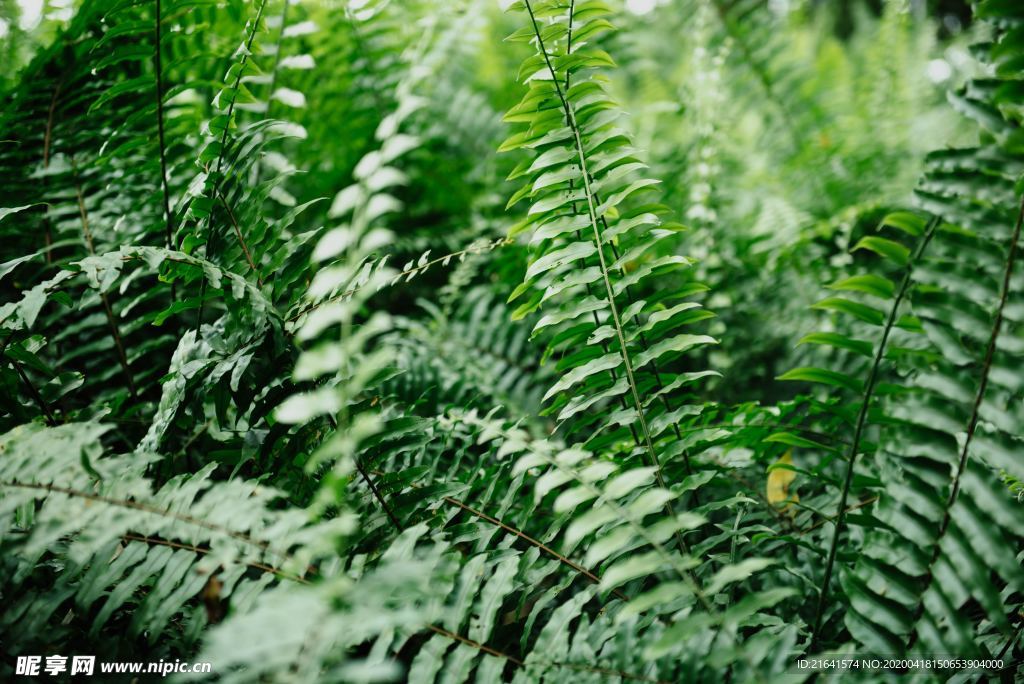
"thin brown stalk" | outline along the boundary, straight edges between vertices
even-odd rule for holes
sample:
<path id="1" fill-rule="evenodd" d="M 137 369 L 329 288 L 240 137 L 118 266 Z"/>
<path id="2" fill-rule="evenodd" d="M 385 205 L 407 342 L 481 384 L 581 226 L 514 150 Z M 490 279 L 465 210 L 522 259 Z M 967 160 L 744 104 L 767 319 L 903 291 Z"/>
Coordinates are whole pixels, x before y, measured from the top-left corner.
<path id="1" fill-rule="evenodd" d="M 204 547 L 147 536 L 128 533 L 121 536 L 126 541 L 134 541 L 194 552 L 199 555 L 208 555 L 212 550 Z M 272 574 L 285 579 L 302 583 L 309 583 L 304 578 L 287 573 L 273 566 L 249 560 L 246 565 L 255 569 Z"/>
<path id="2" fill-rule="evenodd" d="M 239 225 L 231 209 L 222 193 L 218 192 L 218 197 L 227 213 L 232 226 L 250 269 L 256 274 L 257 282 L 261 288 L 264 284 L 258 268 L 255 264 L 248 246 L 244 238 Z"/>
<path id="3" fill-rule="evenodd" d="M 398 532 L 402 532 L 404 528 L 386 501 L 367 471 L 364 468 L 358 458 L 353 458 L 357 469 L 364 481 L 392 524 Z M 327 417 L 331 423 L 334 430 L 338 429 L 339 425 L 338 421 L 332 414 Z"/>
<path id="4" fill-rule="evenodd" d="M 101 495 L 52 484 L 40 483 L 29 483 L 13 480 L 11 481 L 0 481 L 0 487 L 5 487 L 38 490 L 54 493 L 58 493 L 95 502 L 144 512 L 172 519 L 211 531 L 219 533 L 264 550 L 270 550 L 266 542 L 259 541 L 244 533 L 234 531 L 222 526 L 202 520 L 186 514 L 177 513 L 138 501 L 117 499 Z"/>
<path id="5" fill-rule="evenodd" d="M 596 584 L 600 584 L 601 578 L 575 562 L 519 530 L 470 506 L 450 496 L 444 496 L 443 500 L 497 526 L 505 531 L 523 539 L 532 545 L 543 551 L 562 563 L 566 565 Z M 613 589 L 612 593 L 624 601 L 629 601 L 629 597 L 617 589 Z"/>
<path id="6" fill-rule="evenodd" d="M 508 660 L 521 668 L 525 665 L 524 661 L 506 653 L 497 650 L 468 638 L 449 631 L 435 625 L 428 625 L 428 629 L 438 634 L 472 647 L 490 655 Z"/>
<path id="7" fill-rule="evenodd" d="M 376 499 L 397 531 L 402 532 L 404 528 L 384 499 L 376 485 L 358 459 L 354 459 L 358 471 Z"/>
<path id="8" fill-rule="evenodd" d="M 58 423 L 51 409 L 25 372 L 20 362 L 15 359 L 12 359 L 14 366 L 20 377 L 25 384 L 30 393 L 45 415 L 47 422 L 50 426 L 54 426 Z"/>
<path id="9" fill-rule="evenodd" d="M 162 60 L 162 15 L 161 0 L 155 0 L 155 36 L 154 67 L 156 82 L 157 121 L 163 205 L 166 223 L 165 230 L 166 246 L 168 250 L 173 249 L 173 219 L 170 207 L 170 196 L 168 180 L 163 103 L 164 95 L 164 90 Z"/>
<path id="10" fill-rule="evenodd" d="M 536 539 L 494 517 L 474 508 L 459 500 L 449 496 L 443 496 L 442 500 L 498 527 L 504 531 L 520 538 L 564 564 L 585 577 L 595 584 L 600 584 L 602 578 Z M 618 589 L 613 589 L 611 593 L 624 601 L 629 601 L 629 597 Z M 374 474 L 383 475 L 380 471 L 374 471 Z M 415 489 L 418 485 L 412 484 Z"/>
<path id="11" fill-rule="evenodd" d="M 119 363 L 126 378 L 131 396 L 136 399 L 137 392 L 132 373 L 129 366 L 123 341 L 113 311 L 106 293 L 101 291 L 99 294 L 108 324 L 118 356 Z M 84 238 L 90 255 L 95 255 L 94 245 L 80 182 L 76 178 L 75 185 L 77 200 Z"/>
<path id="12" fill-rule="evenodd" d="M 52 138 L 52 133 L 55 116 L 56 106 L 63 81 L 58 81 L 53 93 L 49 109 L 44 137 L 43 154 L 43 169 L 48 169 L 50 157 Z M 47 210 L 47 215 L 44 222 L 45 228 L 46 260 L 48 265 L 52 263 L 52 232 Z M 48 185 L 48 178 L 44 175 L 44 187 Z"/>

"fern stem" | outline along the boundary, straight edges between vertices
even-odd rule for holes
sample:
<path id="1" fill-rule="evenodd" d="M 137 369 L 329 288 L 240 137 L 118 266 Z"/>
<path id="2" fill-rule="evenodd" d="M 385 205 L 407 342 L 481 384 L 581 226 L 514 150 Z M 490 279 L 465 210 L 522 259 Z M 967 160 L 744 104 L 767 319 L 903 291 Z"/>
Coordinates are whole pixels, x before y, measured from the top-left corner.
<path id="1" fill-rule="evenodd" d="M 44 171 L 49 168 L 50 155 L 52 140 L 52 133 L 55 115 L 56 106 L 62 86 L 64 80 L 60 80 L 55 87 L 49 106 L 46 125 L 43 144 L 43 165 Z M 47 205 L 44 223 L 45 229 L 46 260 L 47 264 L 52 264 L 52 230 L 49 218 L 49 210 Z M 48 176 L 44 176 L 44 190 L 48 187 L 49 183 Z"/>
<path id="2" fill-rule="evenodd" d="M 506 532 L 518 537 L 576 571 L 594 583 L 599 585 L 602 578 L 536 539 L 494 517 L 472 507 L 459 500 L 449 496 L 443 496 L 442 500 L 496 526 Z M 629 597 L 618 589 L 613 589 L 612 593 L 624 601 L 629 601 Z M 413 482 L 411 486 L 415 489 L 421 486 Z M 384 475 L 378 471 L 372 471 L 377 475 Z"/>
<path id="3" fill-rule="evenodd" d="M 157 546 L 164 546 L 175 549 L 190 551 L 199 555 L 209 555 L 212 549 L 143 535 L 128 533 L 122 535 L 122 540 L 139 542 Z M 302 582 L 303 578 L 285 572 L 273 566 L 257 562 L 250 561 L 245 564 L 250 567 L 285 579 Z"/>
<path id="4" fill-rule="evenodd" d="M 55 116 L 55 112 L 56 106 L 62 86 L 63 81 L 59 81 L 54 89 L 49 107 L 44 137 L 43 158 L 44 169 L 49 166 L 51 145 L 52 141 L 52 132 Z"/>
<path id="5" fill-rule="evenodd" d="M 232 95 L 227 111 L 224 129 L 221 139 L 221 145 L 216 166 L 215 190 L 219 187 L 220 179 L 220 173 L 226 149 L 227 140 L 230 129 L 230 123 L 237 100 L 237 94 L 249 55 L 251 51 L 267 0 L 261 0 L 253 24 L 252 29 L 246 41 L 246 51 L 241 57 L 240 66 L 232 87 Z"/>
<path id="6" fill-rule="evenodd" d="M 505 531 L 521 538 L 537 548 L 547 553 L 562 563 L 566 565 L 596 584 L 600 584 L 601 578 L 565 556 L 555 551 L 543 543 L 508 525 L 499 520 L 471 507 L 464 503 L 450 496 L 444 496 L 443 500 L 501 528 Z M 611 592 L 623 600 L 628 601 L 629 597 L 616 588 Z"/>
<path id="7" fill-rule="evenodd" d="M 996 346 L 1003 322 L 1004 311 L 1008 298 L 1024 214 L 1024 195 L 1021 202 L 1010 243 L 999 300 L 995 315 L 991 333 L 986 348 L 979 384 L 974 401 L 951 490 L 946 505 L 945 514 L 939 528 L 939 539 L 944 535 L 951 520 L 951 509 L 958 496 L 961 478 L 967 463 L 969 447 L 973 439 L 980 416 L 980 409 L 986 392 Z M 939 549 L 936 541 L 935 552 Z"/>
<path id="8" fill-rule="evenodd" d="M 161 174 L 162 196 L 165 218 L 166 246 L 168 250 L 173 249 L 173 219 L 170 207 L 170 199 L 167 166 L 163 102 L 164 96 L 164 90 L 162 60 L 162 9 L 161 0 L 155 0 L 155 36 L 154 67 L 156 82 L 157 127 Z"/>
<path id="9" fill-rule="evenodd" d="M 396 283 L 406 276 L 414 277 L 420 273 L 425 271 L 435 264 L 442 263 L 464 255 L 477 254 L 514 243 L 513 239 L 499 238 L 491 242 L 484 242 L 470 245 L 464 249 L 450 253 L 427 262 L 399 272 L 391 279 L 391 283 Z M 363 287 L 356 287 L 345 291 L 338 295 L 315 302 L 287 318 L 286 322 L 291 323 L 310 312 L 328 303 L 342 301 L 360 291 Z M 377 265 L 381 263 L 386 256 L 377 262 Z"/>
<path id="10" fill-rule="evenodd" d="M 591 187 L 584 146 L 574 112 L 562 87 L 545 46 L 530 0 L 524 0 L 538 44 L 539 49 L 550 73 L 558 97 L 564 111 L 566 122 L 572 132 L 586 195 L 590 223 L 594 236 L 603 281 L 626 375 L 649 457 L 648 461 L 655 469 L 656 480 L 661 488 L 668 489 L 663 476 L 662 468 L 653 444 L 634 376 L 632 365 L 615 299 L 602 244 L 603 240 L 598 225 L 594 195 Z M 689 547 L 681 533 L 676 529 L 674 536 L 681 552 L 689 555 Z M 664 504 L 665 513 L 674 520 L 676 515 L 671 501 Z M 636 442 L 636 436 L 632 423 L 630 429 Z"/>
<path id="11" fill-rule="evenodd" d="M 889 336 L 896 323 L 899 308 L 909 288 L 914 265 L 921 257 L 932 238 L 939 222 L 939 218 L 933 218 L 905 268 L 902 280 L 883 330 L 863 394 L 847 463 L 847 467 L 823 578 L 819 593 L 809 651 L 813 653 L 818 646 L 828 592 L 838 547 L 838 543 L 845 519 L 847 502 L 852 483 L 856 460 L 864 430 L 867 423 L 867 415 L 874 392 Z"/>
<path id="12" fill-rule="evenodd" d="M 568 11 L 568 19 L 566 49 L 567 54 L 572 54 L 573 24 L 574 20 L 575 0 L 570 0 Z M 604 261 L 602 241 L 598 235 L 596 246 L 599 253 L 602 273 L 607 283 L 607 268 Z M 651 364 L 657 390 L 661 391 L 663 387 L 656 359 L 652 359 Z M 588 196 L 588 203 L 592 202 L 589 195 L 593 195 L 593 202 L 600 204 L 600 199 L 596 190 L 591 191 L 588 180 L 585 176 L 584 180 Z M 661 467 L 651 445 L 651 441 L 644 425 L 647 444 L 651 447 L 652 458 L 657 466 L 659 481 L 661 478 Z M 684 452 L 683 456 L 687 474 L 693 473 L 689 455 Z M 627 371 L 630 375 L 629 380 L 635 400 L 637 395 L 635 389 L 636 385 L 631 376 L 628 359 L 626 359 Z M 537 35 L 540 46 L 550 71 L 551 65 L 539 33 Z M 571 71 L 567 69 L 565 79 L 565 88 L 566 94 L 571 87 Z M 628 304 L 632 305 L 634 301 L 630 287 L 627 285 L 624 289 Z M 640 330 L 639 337 L 641 345 L 645 350 L 649 348 L 645 334 Z M 662 394 L 659 399 L 667 411 L 671 410 L 667 398 Z M 678 423 L 673 421 L 673 427 L 677 440 L 682 437 Z M 630 424 L 631 435 L 639 448 L 641 445 L 635 430 Z M 615 245 L 610 242 L 609 246 L 612 251 L 613 259 L 618 260 L 619 256 Z M 606 217 L 602 215 L 600 221 L 605 232 L 609 230 Z M 567 118 L 569 108 L 567 98 L 558 93 L 567 111 Z M 614 369 L 608 369 L 614 383 L 618 379 Z M 569 182 L 570 193 L 574 192 L 574 179 L 570 177 Z M 696 490 L 693 494 L 693 501 L 699 505 L 699 497 Z M 642 406 L 638 405 L 637 410 L 641 420 L 646 420 L 642 415 Z M 620 403 L 623 409 L 627 405 L 624 397 L 620 396 Z M 591 312 L 596 325 L 599 325 L 596 312 Z M 609 350 L 606 344 L 602 342 L 602 348 L 607 355 Z M 587 295 L 591 294 L 590 283 L 586 283 Z M 557 76 L 552 69 L 552 76 L 557 85 Z M 577 214 L 576 203 L 573 202 L 573 214 Z M 625 274 L 620 266 L 618 270 L 620 277 Z M 582 164 L 582 173 L 587 174 L 585 164 Z M 582 239 L 580 232 L 576 231 L 577 239 Z M 579 149 L 580 158 L 583 158 L 582 149 Z M 613 303 L 613 297 L 609 291 L 609 298 Z M 617 331 L 621 329 L 621 324 L 617 323 Z M 593 204 L 589 204 L 593 215 Z M 536 32 L 536 20 L 533 24 Z M 576 127 L 573 123 L 574 132 Z M 531 9 L 531 20 L 533 15 Z M 620 343 L 622 338 L 620 333 Z"/>
<path id="13" fill-rule="evenodd" d="M 264 285 L 260 272 L 254 261 L 248 246 L 244 238 L 239 225 L 229 205 L 224 197 L 223 193 L 218 192 L 218 196 L 228 215 L 231 224 L 250 269 L 255 273 L 259 287 Z"/>
<path id="14" fill-rule="evenodd" d="M 566 54 L 572 54 L 572 45 L 575 5 L 575 0 L 570 0 L 568 11 L 568 19 L 566 49 Z M 656 360 L 652 359 L 651 363 L 657 389 L 662 391 L 663 387 L 658 369 Z M 628 285 L 623 289 L 629 306 L 634 303 L 631 289 Z M 567 93 L 571 86 L 571 71 L 566 69 L 565 89 Z M 649 348 L 645 335 L 641 330 L 638 337 L 644 350 Z M 618 260 L 619 256 L 614 243 L 609 243 L 614 261 Z M 606 217 L 602 215 L 600 219 L 605 233 L 609 230 Z M 692 474 L 688 455 L 684 453 L 684 459 L 688 473 Z M 681 439 L 678 423 L 673 423 L 677 439 Z M 574 178 L 569 178 L 569 185 L 570 193 L 574 192 Z M 666 399 L 662 394 L 661 401 L 666 410 L 670 410 Z M 596 203 L 600 204 L 599 194 L 595 191 L 594 196 Z M 617 270 L 621 278 L 624 274 L 624 270 L 620 266 Z M 586 283 L 586 289 L 589 296 L 591 293 L 590 283 Z M 610 369 L 614 381 L 618 379 L 614 370 Z M 577 213 L 576 204 L 574 200 L 573 205 L 573 214 Z M 598 323 L 596 312 L 592 312 L 596 324 Z M 576 231 L 577 239 L 581 239 L 579 231 Z M 625 409 L 625 399 L 621 397 L 623 407 Z M 597 249 L 602 249 L 599 243 Z M 634 431 L 634 440 L 636 436 Z"/>
<path id="15" fill-rule="evenodd" d="M 276 89 L 284 37 L 287 26 L 288 11 L 290 6 L 290 0 L 284 0 L 282 11 L 280 17 L 280 27 L 275 52 L 274 61 L 270 71 L 270 80 L 267 92 L 267 102 L 263 114 L 265 119 L 270 119 L 270 112 L 273 105 L 273 95 Z M 258 185 L 261 178 L 262 165 L 256 165 L 254 172 L 253 185 Z"/>
<path id="16" fill-rule="evenodd" d="M 994 320 L 984 355 L 978 387 L 974 399 L 958 461 L 952 478 L 951 489 L 946 501 L 936 537 L 932 545 L 932 551 L 925 575 L 923 596 L 931 586 L 934 576 L 933 568 L 941 552 L 940 544 L 946 533 L 951 522 L 952 510 L 957 500 L 961 484 L 961 479 L 967 465 L 969 451 L 980 417 L 980 410 L 986 392 L 995 351 L 1003 320 L 1004 309 L 1008 298 L 1024 214 L 1024 197 L 1023 195 L 1011 238 L 1004 272 L 999 300 L 995 311 Z M 923 600 L 917 606 L 914 623 L 918 622 L 923 614 L 924 606 Z M 914 646 L 918 635 L 916 627 L 910 639 L 908 648 Z"/>
<path id="17" fill-rule="evenodd" d="M 44 414 L 47 422 L 51 426 L 56 426 L 58 423 L 52 411 L 47 403 L 26 373 L 21 363 L 15 359 L 11 359 L 15 368 L 21 379 L 25 384 L 33 398 L 40 407 Z"/>
<path id="18" fill-rule="evenodd" d="M 361 464 L 358 458 L 353 458 L 358 471 L 381 506 L 392 524 L 399 532 L 403 532 L 403 527 L 393 512 L 384 499 L 376 485 Z"/>
<path id="19" fill-rule="evenodd" d="M 111 334 L 114 342 L 120 365 L 127 381 L 129 390 L 132 398 L 137 398 L 137 392 L 132 373 L 129 366 L 122 337 L 107 294 L 101 290 L 99 294 Z M 85 241 L 90 255 L 95 255 L 95 250 L 80 182 L 75 174 L 74 181 L 78 207 Z M 72 160 L 72 167 L 74 170 L 74 164 Z"/>
<path id="20" fill-rule="evenodd" d="M 570 0 L 568 11 L 568 20 L 566 50 L 567 54 L 572 54 L 573 23 L 575 7 L 575 0 Z M 635 445 L 639 448 L 644 448 L 634 425 L 630 423 L 629 429 Z M 618 375 L 613 367 L 607 370 L 611 378 L 613 387 L 618 381 Z M 565 87 L 566 93 L 571 87 L 571 72 L 566 70 Z M 591 316 L 596 329 L 600 327 L 600 320 L 596 311 L 592 311 Z M 610 348 L 605 340 L 601 340 L 600 346 L 604 354 L 610 353 Z M 622 409 L 628 409 L 628 403 L 623 395 L 619 395 L 619 403 Z M 570 177 L 568 181 L 570 194 L 575 192 L 575 179 Z M 588 296 L 594 296 L 591 283 L 587 282 L 584 287 Z M 572 203 L 572 211 L 574 216 L 579 214 L 577 203 L 574 199 Z M 581 230 L 575 230 L 574 234 L 577 240 L 582 242 L 583 238 Z M 584 258 L 585 267 L 589 260 Z"/>
<path id="21" fill-rule="evenodd" d="M 626 375 L 637 412 L 637 416 L 649 455 L 651 465 L 655 466 L 657 478 L 660 486 L 665 487 L 661 466 L 654 448 L 635 381 L 632 365 L 610 279 L 602 245 L 602 241 L 589 176 L 583 143 L 573 110 L 568 101 L 546 49 L 530 1 L 525 0 L 525 5 L 528 10 L 541 53 L 551 74 L 556 91 L 565 113 L 567 124 L 572 132 L 579 161 L 587 201 L 589 217 L 599 258 L 601 272 L 618 341 Z"/>
<path id="22" fill-rule="evenodd" d="M 570 0 L 568 12 L 567 43 L 567 54 L 572 54 L 572 34 L 575 6 L 575 0 Z M 652 359 L 651 363 L 655 386 L 659 392 L 664 388 L 656 359 Z M 630 286 L 626 285 L 623 291 L 627 299 L 627 303 L 631 306 L 634 302 Z M 683 451 L 683 458 L 688 475 L 693 473 L 688 453 Z M 641 345 L 645 350 L 650 348 L 642 329 L 639 333 L 639 338 Z M 660 394 L 659 399 L 666 411 L 672 410 L 665 395 Z M 566 93 L 570 89 L 571 79 L 571 71 L 566 69 L 565 87 Z M 618 261 L 619 255 L 614 243 L 610 242 L 609 246 L 614 260 Z M 678 422 L 673 422 L 673 427 L 677 440 L 682 438 Z M 603 214 L 599 219 L 605 232 L 609 230 L 606 218 Z M 594 190 L 594 201 L 600 206 L 600 195 Z M 693 495 L 694 502 L 699 505 L 699 494 L 694 490 Z M 573 179 L 569 178 L 570 193 L 574 188 Z M 624 276 L 624 271 L 621 266 L 617 269 L 620 277 Z M 598 251 L 602 250 L 601 242 L 597 242 Z M 573 206 L 574 215 L 576 212 L 576 206 L 574 201 Z M 588 282 L 587 291 L 590 295 L 590 286 Z M 612 370 L 613 379 L 617 378 Z M 626 407 L 623 397 L 623 408 Z M 596 323 L 596 312 L 594 314 Z M 634 440 L 636 435 L 634 430 Z"/>
<path id="23" fill-rule="evenodd" d="M 225 535 L 236 540 L 259 548 L 265 551 L 270 551 L 269 544 L 265 542 L 257 540 L 245 533 L 235 531 L 223 526 L 205 521 L 190 515 L 178 513 L 134 500 L 123 500 L 52 484 L 14 481 L 0 481 L 0 487 L 4 487 L 37 490 L 61 494 L 82 499 L 93 502 L 135 510 L 168 518 Z"/>
<path id="24" fill-rule="evenodd" d="M 213 196 L 219 195 L 221 179 L 220 175 L 227 144 L 227 140 L 234 109 L 237 99 L 237 94 L 245 68 L 266 4 L 266 0 L 261 0 L 253 24 L 252 29 L 245 43 L 246 49 L 240 60 L 240 67 L 233 83 L 232 94 L 225 119 L 215 170 L 213 186 Z M 200 286 L 200 301 L 197 309 L 196 326 L 197 332 L 201 328 L 202 316 L 204 308 L 207 283 L 205 279 Z M 212 262 L 212 249 L 216 235 L 211 230 L 206 249 L 206 258 Z M 212 211 L 207 223 L 212 222 Z"/>
<path id="25" fill-rule="evenodd" d="M 519 667 L 525 667 L 525 662 L 514 656 L 497 650 L 468 638 L 434 625 L 428 625 L 428 629 L 438 634 L 458 642 L 472 647 L 490 655 L 505 659 Z"/>
<path id="26" fill-rule="evenodd" d="M 651 369 L 660 402 L 668 413 L 673 410 L 665 394 L 661 393 L 664 388 L 656 358 L 651 360 Z M 688 475 L 694 474 L 688 450 L 683 450 L 682 455 L 685 468 Z M 673 421 L 672 425 L 677 441 L 682 439 L 681 429 L 678 421 Z M 632 305 L 634 301 L 631 288 L 627 285 L 623 291 L 626 296 L 628 305 Z M 641 346 L 645 349 L 650 349 L 644 332 L 639 330 L 639 338 Z M 697 490 L 692 491 L 692 501 L 694 505 L 700 506 L 700 496 Z M 608 243 L 614 259 L 618 262 L 619 256 L 618 251 L 613 243 Z M 602 215 L 601 220 L 604 231 L 608 230 L 606 218 Z M 595 192 L 595 200 L 600 203 L 599 195 Z M 625 272 L 619 267 L 620 278 Z"/>
<path id="27" fill-rule="evenodd" d="M 404 529 L 397 517 L 393 512 L 367 471 L 365 470 L 357 457 L 353 456 L 353 460 L 358 471 L 370 490 L 373 496 L 380 505 L 391 523 L 400 534 Z M 334 430 L 338 430 L 339 422 L 333 415 L 328 415 L 328 418 L 331 423 Z"/>

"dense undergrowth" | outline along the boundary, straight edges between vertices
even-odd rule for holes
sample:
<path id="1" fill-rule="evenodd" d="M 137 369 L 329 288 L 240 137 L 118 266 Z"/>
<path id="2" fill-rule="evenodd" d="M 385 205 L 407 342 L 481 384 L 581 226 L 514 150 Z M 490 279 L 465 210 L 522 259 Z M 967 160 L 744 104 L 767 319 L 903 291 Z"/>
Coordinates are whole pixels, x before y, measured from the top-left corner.
<path id="1" fill-rule="evenodd" d="M 959 14 L 914 2 L 838 3 L 689 0 L 628 4 L 641 14 L 598 0 L 351 0 L 86 0 L 33 27 L 20 24 L 13 5 L 1 4 L 0 215 L 1 348 L 0 517 L 3 677 L 12 676 L 16 654 L 93 654 L 106 661 L 208 660 L 218 681 L 738 682 L 809 678 L 796 659 L 821 655 L 999 660 L 987 669 L 920 667 L 907 676 L 918 682 L 1022 678 L 1024 482 L 1024 268 L 1018 263 L 1024 201 L 1024 4 L 985 0 Z M 857 681 L 894 681 L 896 671 L 848 672 Z"/>

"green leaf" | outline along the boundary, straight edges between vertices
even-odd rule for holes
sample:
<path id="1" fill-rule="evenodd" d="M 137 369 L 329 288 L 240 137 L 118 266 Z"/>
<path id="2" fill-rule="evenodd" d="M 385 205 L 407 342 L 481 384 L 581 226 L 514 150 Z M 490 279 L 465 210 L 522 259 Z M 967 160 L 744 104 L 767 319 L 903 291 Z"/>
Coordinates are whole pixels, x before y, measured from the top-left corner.
<path id="1" fill-rule="evenodd" d="M 776 378 L 780 380 L 812 382 L 842 388 L 855 392 L 859 392 L 863 389 L 860 381 L 845 374 L 831 370 L 813 367 L 801 367 L 789 371 Z"/>
<path id="2" fill-rule="evenodd" d="M 917 237 L 923 234 L 927 224 L 927 219 L 909 212 L 894 212 L 885 216 L 882 221 L 882 225 L 896 228 L 912 236 Z"/>
<path id="3" fill-rule="evenodd" d="M 815 309 L 837 311 L 851 315 L 861 320 L 874 325 L 882 325 L 885 320 L 885 314 L 881 311 L 862 303 L 839 297 L 829 297 L 818 302 L 811 306 Z"/>
<path id="4" fill-rule="evenodd" d="M 901 266 L 905 266 L 909 262 L 910 254 L 910 249 L 899 243 L 888 239 L 875 236 L 867 236 L 861 238 L 851 250 L 854 251 L 861 249 L 866 249 L 892 261 Z"/>
<path id="5" fill-rule="evenodd" d="M 817 344 L 831 346 L 840 349 L 844 349 L 868 357 L 873 356 L 873 347 L 869 341 L 853 339 L 839 333 L 823 332 L 817 332 L 806 335 L 799 340 L 797 344 Z"/>
<path id="6" fill-rule="evenodd" d="M 887 278 L 871 274 L 863 274 L 844 279 L 831 285 L 830 289 L 845 291 L 858 291 L 884 299 L 891 299 L 895 293 L 895 285 Z"/>
<path id="7" fill-rule="evenodd" d="M 762 558 L 748 558 L 738 563 L 724 566 L 709 581 L 705 589 L 706 594 L 714 595 L 730 584 L 742 581 L 766 568 L 778 563 L 777 560 Z"/>
<path id="8" fill-rule="evenodd" d="M 32 208 L 34 206 L 40 206 L 44 203 L 34 203 L 36 204 L 31 204 L 14 207 L 0 207 L 0 221 L 2 221 L 10 215 Z"/>

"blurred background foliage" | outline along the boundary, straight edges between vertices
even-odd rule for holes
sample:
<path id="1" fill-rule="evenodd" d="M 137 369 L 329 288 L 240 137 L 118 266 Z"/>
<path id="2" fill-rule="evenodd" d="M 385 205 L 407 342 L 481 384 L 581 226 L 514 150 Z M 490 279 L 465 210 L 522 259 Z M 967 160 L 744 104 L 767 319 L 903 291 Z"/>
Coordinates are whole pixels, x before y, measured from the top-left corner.
<path id="1" fill-rule="evenodd" d="M 946 104 L 944 93 L 978 72 L 966 47 L 974 40 L 968 3 L 908 1 L 771 2 L 630 0 L 616 20 L 619 29 L 606 48 L 620 66 L 612 74 L 612 91 L 630 115 L 628 123 L 661 185 L 664 203 L 690 228 L 683 251 L 699 259 L 700 277 L 713 291 L 710 307 L 720 315 L 714 332 L 732 331 L 713 352 L 715 368 L 742 381 L 746 399 L 786 399 L 789 388 L 771 381 L 783 369 L 802 364 L 806 352 L 790 344 L 802 332 L 818 286 L 853 259 L 848 249 L 887 212 L 908 203 L 928 150 L 969 142 L 973 134 Z M 493 152 L 505 133 L 499 116 L 518 99 L 512 75 L 524 53 L 509 43 L 498 49 L 513 23 L 492 2 L 476 4 L 463 32 L 436 50 L 435 78 L 423 89 L 431 108 L 421 114 L 428 142 L 414 154 L 427 173 L 415 174 L 402 199 L 410 213 L 393 251 L 395 262 L 432 250 L 436 255 L 456 251 L 477 238 L 503 235 L 502 182 L 515 160 Z M 286 186 L 299 204 L 334 193 L 367 150 L 393 84 L 388 75 L 407 39 L 399 32 L 363 36 L 336 18 L 348 11 L 329 2 L 293 5 L 289 24 L 333 25 L 330 41 L 321 32 L 296 36 L 295 53 L 314 57 L 318 69 L 289 72 L 289 87 L 306 95 L 303 108 L 287 112 L 309 135 L 288 149 L 290 163 L 304 172 Z M 0 18 L 8 86 L 37 51 L 51 44 L 75 11 L 68 3 L 3 1 Z M 412 2 L 400 20 L 409 28 L 431 23 L 431 3 Z M 417 287 L 436 288 L 442 281 L 428 277 L 401 294 L 403 312 L 414 313 Z M 729 402 L 740 399 L 727 380 L 719 383 L 717 397 Z M 519 276 L 508 267 L 505 288 L 510 292 Z M 365 72 L 363 60 L 375 60 L 373 72 Z"/>

